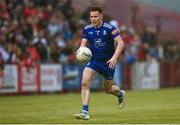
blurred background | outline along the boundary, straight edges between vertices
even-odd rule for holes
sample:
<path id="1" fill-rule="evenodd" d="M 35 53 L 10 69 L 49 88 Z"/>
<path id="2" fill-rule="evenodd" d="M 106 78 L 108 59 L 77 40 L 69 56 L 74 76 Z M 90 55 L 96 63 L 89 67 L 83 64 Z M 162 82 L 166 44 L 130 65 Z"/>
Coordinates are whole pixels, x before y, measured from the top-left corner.
<path id="1" fill-rule="evenodd" d="M 75 59 L 75 52 L 79 47 L 81 40 L 82 28 L 89 23 L 88 8 L 92 5 L 99 5 L 103 7 L 105 15 L 103 19 L 118 28 L 125 43 L 125 47 L 118 61 L 114 78 L 116 84 L 122 88 L 127 90 L 158 89 L 168 87 L 176 87 L 180 86 L 180 29 L 180 10 L 178 6 L 180 2 L 179 0 L 0 0 L 0 94 L 13 93 L 30 93 L 53 92 L 61 92 L 80 91 L 80 82 L 83 69 L 85 65 L 78 64 Z M 103 77 L 99 76 L 93 82 L 91 89 L 95 91 L 103 90 L 103 86 L 101 83 Z"/>

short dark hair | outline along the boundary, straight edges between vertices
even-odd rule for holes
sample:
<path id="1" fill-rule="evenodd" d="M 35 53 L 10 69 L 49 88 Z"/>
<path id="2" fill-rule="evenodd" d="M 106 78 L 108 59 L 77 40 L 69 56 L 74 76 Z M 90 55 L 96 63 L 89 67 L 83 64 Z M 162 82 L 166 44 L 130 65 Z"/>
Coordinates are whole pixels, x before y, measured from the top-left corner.
<path id="1" fill-rule="evenodd" d="M 98 12 L 103 14 L 103 9 L 99 6 L 92 6 L 91 8 L 90 6 L 89 12 L 95 11 L 99 11 Z"/>

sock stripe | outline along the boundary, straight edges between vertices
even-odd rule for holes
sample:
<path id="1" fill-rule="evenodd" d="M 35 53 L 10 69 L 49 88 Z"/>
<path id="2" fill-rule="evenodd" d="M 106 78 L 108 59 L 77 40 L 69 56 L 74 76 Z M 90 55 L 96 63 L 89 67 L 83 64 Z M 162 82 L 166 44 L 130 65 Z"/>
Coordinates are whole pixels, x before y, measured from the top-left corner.
<path id="1" fill-rule="evenodd" d="M 82 108 L 82 110 L 88 112 L 88 107 L 89 109 L 88 105 L 83 105 Z"/>

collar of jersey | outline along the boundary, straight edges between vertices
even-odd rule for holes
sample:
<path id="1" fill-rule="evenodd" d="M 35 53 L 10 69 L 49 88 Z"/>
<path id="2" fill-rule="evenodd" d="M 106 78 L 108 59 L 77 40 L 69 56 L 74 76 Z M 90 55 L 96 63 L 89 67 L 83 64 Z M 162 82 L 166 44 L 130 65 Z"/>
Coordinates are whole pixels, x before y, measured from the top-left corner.
<path id="1" fill-rule="evenodd" d="M 99 28 L 98 26 L 98 28 L 94 27 L 96 29 L 101 29 L 103 27 L 104 23 L 103 21 L 102 24 Z"/>

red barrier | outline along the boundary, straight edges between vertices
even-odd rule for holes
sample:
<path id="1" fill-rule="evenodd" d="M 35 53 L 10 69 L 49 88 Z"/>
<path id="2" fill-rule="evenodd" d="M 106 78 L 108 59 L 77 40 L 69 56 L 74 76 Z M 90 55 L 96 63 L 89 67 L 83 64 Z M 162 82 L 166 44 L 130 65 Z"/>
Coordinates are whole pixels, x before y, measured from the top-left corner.
<path id="1" fill-rule="evenodd" d="M 40 66 L 38 65 L 33 66 L 35 67 L 28 67 L 21 65 L 19 65 L 18 68 L 18 92 L 19 94 L 24 93 L 39 92 L 40 92 Z"/>
<path id="2" fill-rule="evenodd" d="M 132 89 L 132 80 L 131 69 L 131 65 L 123 65 L 122 72 L 122 88 L 127 90 L 128 88 L 129 90 Z"/>
<path id="3" fill-rule="evenodd" d="M 169 63 L 161 63 L 160 66 L 160 79 L 161 87 L 171 87 L 180 86 L 180 63 L 171 63 L 167 62 Z"/>

